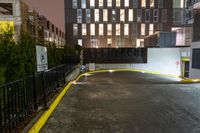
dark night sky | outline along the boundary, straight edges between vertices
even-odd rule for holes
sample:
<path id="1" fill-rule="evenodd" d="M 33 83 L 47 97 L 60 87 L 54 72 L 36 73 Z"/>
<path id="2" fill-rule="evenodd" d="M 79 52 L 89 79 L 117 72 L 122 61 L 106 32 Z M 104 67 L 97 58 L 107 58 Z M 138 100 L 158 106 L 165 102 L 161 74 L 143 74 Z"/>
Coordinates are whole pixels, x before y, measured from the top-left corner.
<path id="1" fill-rule="evenodd" d="M 64 28 L 64 0 L 22 0 L 30 6 L 31 4 L 31 7 L 37 10 L 37 12 L 38 12 L 45 16 L 52 22 L 60 28 L 61 28 L 63 32 L 65 31 Z"/>

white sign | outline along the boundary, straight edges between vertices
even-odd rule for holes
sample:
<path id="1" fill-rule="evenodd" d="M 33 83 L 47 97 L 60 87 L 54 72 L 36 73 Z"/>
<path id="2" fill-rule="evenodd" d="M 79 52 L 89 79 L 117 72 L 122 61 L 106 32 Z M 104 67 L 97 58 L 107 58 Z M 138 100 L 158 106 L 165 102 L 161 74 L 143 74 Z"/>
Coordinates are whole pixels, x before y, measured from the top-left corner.
<path id="1" fill-rule="evenodd" d="M 89 71 L 95 71 L 95 63 L 89 63 Z"/>
<path id="2" fill-rule="evenodd" d="M 47 48 L 42 46 L 38 46 L 37 44 L 36 48 L 36 52 L 37 66 L 37 72 L 39 72 L 43 71 L 48 70 L 48 66 L 47 53 Z"/>

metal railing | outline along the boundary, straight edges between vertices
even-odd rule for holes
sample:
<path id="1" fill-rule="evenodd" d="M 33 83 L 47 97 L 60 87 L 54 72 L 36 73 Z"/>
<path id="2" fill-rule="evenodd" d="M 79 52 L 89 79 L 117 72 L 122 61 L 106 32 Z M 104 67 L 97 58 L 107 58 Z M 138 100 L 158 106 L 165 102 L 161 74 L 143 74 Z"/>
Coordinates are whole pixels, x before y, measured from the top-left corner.
<path id="1" fill-rule="evenodd" d="M 40 73 L 21 79 L 14 82 L 10 83 L 0 86 L 0 132 L 11 132 L 17 128 L 25 120 L 29 117 L 36 112 L 37 112 L 39 107 L 46 108 L 47 106 L 47 102 L 57 91 L 59 87 L 64 85 L 66 76 L 70 72 L 75 68 L 71 65 L 62 65 L 45 72 Z"/>
<path id="2" fill-rule="evenodd" d="M 199 1 L 200 3 L 200 0 L 194 0 L 193 3 L 194 4 L 198 3 Z"/>

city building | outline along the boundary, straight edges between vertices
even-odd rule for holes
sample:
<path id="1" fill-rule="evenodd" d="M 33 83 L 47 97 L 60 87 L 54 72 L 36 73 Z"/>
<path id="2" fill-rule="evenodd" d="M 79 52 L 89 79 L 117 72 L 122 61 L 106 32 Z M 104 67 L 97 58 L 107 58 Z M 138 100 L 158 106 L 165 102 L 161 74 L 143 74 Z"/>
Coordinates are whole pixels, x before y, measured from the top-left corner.
<path id="1" fill-rule="evenodd" d="M 32 8 L 22 1 L 20 0 L 0 0 L 0 29 L 7 24 L 13 26 L 15 35 L 15 39 L 18 40 L 21 33 L 24 32 L 28 33 L 34 38 L 36 43 L 42 43 L 46 44 L 49 42 L 55 42 L 56 46 L 59 47 L 63 47 L 65 44 L 65 33 L 55 25 L 51 22 L 44 16 L 40 15 L 37 11 L 32 9 Z"/>
<path id="2" fill-rule="evenodd" d="M 86 48 L 127 48 L 144 47 L 144 38 L 155 33 L 160 32 L 171 32 L 173 19 L 173 0 L 65 0 L 66 41 L 74 44 L 78 44 Z"/>
<path id="3" fill-rule="evenodd" d="M 194 31 L 193 37 L 193 41 L 191 45 L 191 49 L 190 53 L 191 51 L 190 60 L 190 78 L 200 78 L 200 50 L 200 22 L 199 24 L 200 20 L 200 0 L 194 0 L 193 6 L 194 20 L 193 26 L 194 28 L 193 33 Z"/>
<path id="4" fill-rule="evenodd" d="M 172 31 L 177 33 L 176 36 L 176 45 L 179 46 L 190 46 L 192 42 L 193 30 L 193 5 L 194 1 L 192 0 L 173 0 L 173 24 Z"/>

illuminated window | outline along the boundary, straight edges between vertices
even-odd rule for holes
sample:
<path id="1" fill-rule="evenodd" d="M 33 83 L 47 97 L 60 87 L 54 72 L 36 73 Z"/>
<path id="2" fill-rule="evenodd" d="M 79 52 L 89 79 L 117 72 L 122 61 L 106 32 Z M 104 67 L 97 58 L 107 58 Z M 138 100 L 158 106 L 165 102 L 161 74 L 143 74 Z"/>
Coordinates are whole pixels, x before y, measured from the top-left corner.
<path id="1" fill-rule="evenodd" d="M 73 0 L 72 7 L 76 9 L 77 7 L 77 0 Z"/>
<path id="2" fill-rule="evenodd" d="M 144 39 L 137 39 L 136 45 L 137 49 L 139 47 L 144 47 Z"/>
<path id="3" fill-rule="evenodd" d="M 141 35 L 145 35 L 145 24 L 141 24 Z"/>
<path id="4" fill-rule="evenodd" d="M 86 24 L 82 24 L 82 35 L 85 36 L 87 35 L 87 31 Z"/>
<path id="5" fill-rule="evenodd" d="M 112 21 L 116 21 L 116 10 L 112 10 Z"/>
<path id="6" fill-rule="evenodd" d="M 95 0 L 90 0 L 90 7 L 95 7 Z"/>
<path id="7" fill-rule="evenodd" d="M 90 9 L 86 9 L 86 23 L 90 23 L 91 19 L 91 16 Z"/>
<path id="8" fill-rule="evenodd" d="M 146 0 L 141 0 L 141 7 L 146 7 Z"/>
<path id="9" fill-rule="evenodd" d="M 120 7 L 121 5 L 121 0 L 116 0 L 116 7 Z"/>
<path id="10" fill-rule="evenodd" d="M 129 9 L 129 21 L 133 21 L 133 9 Z"/>
<path id="11" fill-rule="evenodd" d="M 112 35 L 112 24 L 108 24 L 107 27 L 107 35 Z"/>
<path id="12" fill-rule="evenodd" d="M 99 7 L 103 7 L 103 0 L 99 0 Z"/>
<path id="13" fill-rule="evenodd" d="M 77 24 L 73 24 L 73 35 L 76 36 L 78 35 L 78 25 Z"/>
<path id="14" fill-rule="evenodd" d="M 154 22 L 158 22 L 158 9 L 154 9 Z"/>
<path id="15" fill-rule="evenodd" d="M 150 22 L 150 11 L 151 10 L 147 9 L 145 11 L 145 20 L 146 22 Z"/>
<path id="16" fill-rule="evenodd" d="M 137 11 L 137 22 L 141 22 L 142 18 L 142 11 L 143 10 L 139 9 Z"/>
<path id="17" fill-rule="evenodd" d="M 125 10 L 124 9 L 120 9 L 120 21 L 123 21 L 124 23 L 125 19 Z"/>
<path id="18" fill-rule="evenodd" d="M 107 40 L 108 48 L 111 48 L 112 46 L 112 38 L 108 38 Z"/>
<path id="19" fill-rule="evenodd" d="M 124 6 L 127 7 L 129 7 L 129 0 L 125 0 L 124 2 Z"/>
<path id="20" fill-rule="evenodd" d="M 99 24 L 99 35 L 102 36 L 104 35 L 104 25 L 103 24 Z"/>
<path id="21" fill-rule="evenodd" d="M 120 24 L 116 24 L 116 35 L 119 36 L 120 36 L 121 33 Z"/>
<path id="22" fill-rule="evenodd" d="M 162 22 L 167 22 L 167 9 L 163 9 L 162 12 Z"/>
<path id="23" fill-rule="evenodd" d="M 95 36 L 95 24 L 90 24 L 90 34 L 91 36 Z"/>
<path id="24" fill-rule="evenodd" d="M 83 10 L 79 9 L 77 11 L 77 23 L 82 23 L 82 11 Z"/>
<path id="25" fill-rule="evenodd" d="M 152 35 L 154 32 L 154 26 L 155 25 L 151 24 L 149 26 L 149 35 Z"/>
<path id="26" fill-rule="evenodd" d="M 95 18 L 95 22 L 98 22 L 99 20 L 99 9 L 95 9 L 94 14 L 95 12 L 94 16 Z"/>
<path id="27" fill-rule="evenodd" d="M 82 39 L 78 39 L 78 45 L 81 46 L 82 46 Z"/>
<path id="28" fill-rule="evenodd" d="M 154 1 L 155 0 L 150 0 L 150 7 L 154 7 L 154 3 L 155 5 Z"/>
<path id="29" fill-rule="evenodd" d="M 107 4 L 108 7 L 112 7 L 112 0 L 108 0 L 107 2 L 108 6 Z"/>
<path id="30" fill-rule="evenodd" d="M 103 21 L 108 21 L 108 13 L 107 9 L 103 9 Z"/>
<path id="31" fill-rule="evenodd" d="M 81 6 L 82 8 L 86 8 L 86 0 L 82 0 Z"/>
<path id="32" fill-rule="evenodd" d="M 91 39 L 91 48 L 98 48 L 99 42 L 99 40 L 97 39 Z"/>
<path id="33" fill-rule="evenodd" d="M 124 24 L 124 36 L 128 36 L 129 34 L 129 24 Z"/>

